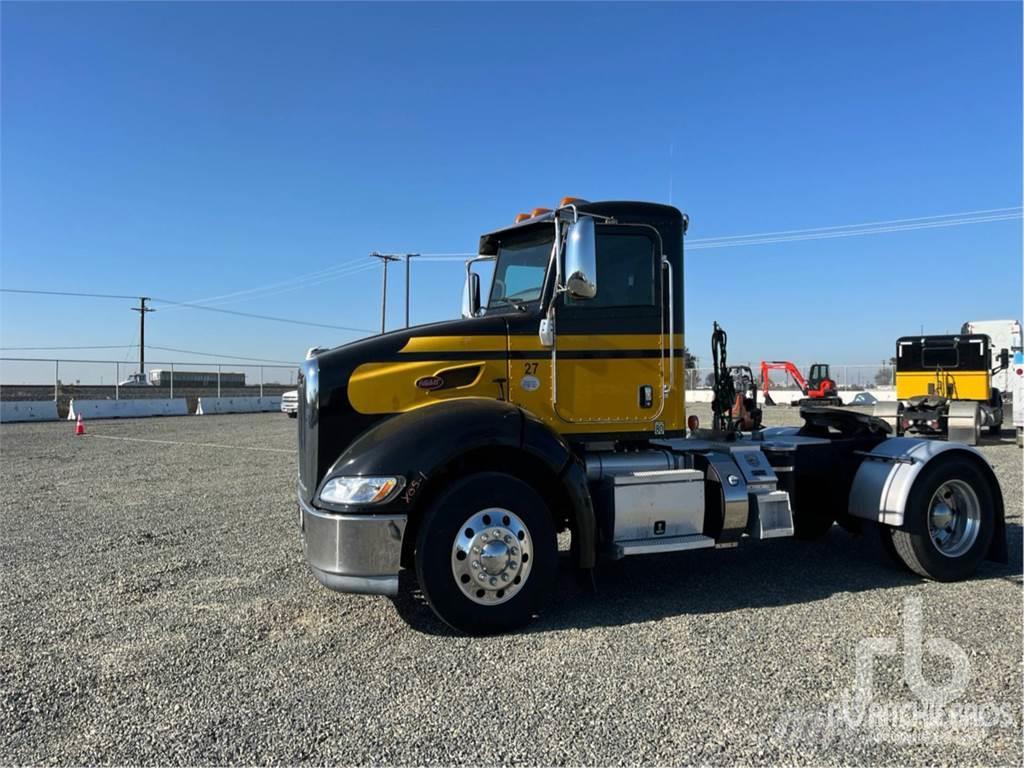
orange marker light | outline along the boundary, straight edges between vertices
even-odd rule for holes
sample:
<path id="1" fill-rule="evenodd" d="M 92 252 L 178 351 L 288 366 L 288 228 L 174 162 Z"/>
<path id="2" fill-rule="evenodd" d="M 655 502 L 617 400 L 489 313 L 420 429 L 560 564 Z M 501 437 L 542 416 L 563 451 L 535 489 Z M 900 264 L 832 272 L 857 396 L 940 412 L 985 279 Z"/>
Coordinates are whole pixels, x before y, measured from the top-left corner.
<path id="1" fill-rule="evenodd" d="M 581 202 L 579 198 L 568 196 L 562 198 L 559 204 L 559 207 L 563 207 L 574 203 Z"/>
<path id="2" fill-rule="evenodd" d="M 552 210 L 548 208 L 538 207 L 532 210 L 529 217 L 535 217 L 551 211 Z"/>
<path id="3" fill-rule="evenodd" d="M 526 213 L 520 213 L 514 218 L 514 223 L 517 224 L 525 220 L 530 218 L 530 215 Z"/>

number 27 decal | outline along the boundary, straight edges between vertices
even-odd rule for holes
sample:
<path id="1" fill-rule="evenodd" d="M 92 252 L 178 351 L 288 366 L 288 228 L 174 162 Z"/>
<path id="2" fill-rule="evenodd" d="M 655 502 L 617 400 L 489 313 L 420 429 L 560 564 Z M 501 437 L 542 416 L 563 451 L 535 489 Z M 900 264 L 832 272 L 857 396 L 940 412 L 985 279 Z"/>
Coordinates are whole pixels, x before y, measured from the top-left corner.
<path id="1" fill-rule="evenodd" d="M 538 368 L 539 362 L 525 362 L 525 375 L 536 375 Z"/>

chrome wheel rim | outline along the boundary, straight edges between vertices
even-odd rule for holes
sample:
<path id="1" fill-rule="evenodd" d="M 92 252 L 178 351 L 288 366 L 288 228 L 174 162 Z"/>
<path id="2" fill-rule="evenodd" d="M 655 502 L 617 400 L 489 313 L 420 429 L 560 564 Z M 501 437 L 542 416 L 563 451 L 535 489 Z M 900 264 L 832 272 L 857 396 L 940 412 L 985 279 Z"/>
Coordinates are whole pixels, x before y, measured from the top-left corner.
<path id="1" fill-rule="evenodd" d="M 498 508 L 487 508 L 473 514 L 462 525 L 454 540 L 451 553 L 451 570 L 456 583 L 467 598 L 476 603 L 486 605 L 500 604 L 512 599 L 524 586 L 531 571 L 534 551 L 529 531 L 521 519 L 509 510 Z"/>
<path id="2" fill-rule="evenodd" d="M 940 554 L 949 557 L 959 557 L 968 551 L 976 541 L 980 530 L 981 510 L 977 495 L 968 483 L 961 480 L 949 480 L 942 484 L 933 494 L 929 508 L 928 521 L 930 538 Z"/>

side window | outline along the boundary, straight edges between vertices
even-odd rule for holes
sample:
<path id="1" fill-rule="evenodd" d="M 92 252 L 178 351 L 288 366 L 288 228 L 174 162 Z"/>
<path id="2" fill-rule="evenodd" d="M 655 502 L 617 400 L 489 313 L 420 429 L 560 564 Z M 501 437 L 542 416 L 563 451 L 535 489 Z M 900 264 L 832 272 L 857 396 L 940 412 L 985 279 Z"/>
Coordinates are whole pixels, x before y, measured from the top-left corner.
<path id="1" fill-rule="evenodd" d="M 655 250 L 653 241 L 647 236 L 640 234 L 610 232 L 599 227 L 596 242 L 597 277 L 598 288 L 596 296 L 588 300 L 573 300 L 566 295 L 566 304 L 582 307 L 606 308 L 611 307 L 654 307 L 656 303 L 656 291 Z"/>

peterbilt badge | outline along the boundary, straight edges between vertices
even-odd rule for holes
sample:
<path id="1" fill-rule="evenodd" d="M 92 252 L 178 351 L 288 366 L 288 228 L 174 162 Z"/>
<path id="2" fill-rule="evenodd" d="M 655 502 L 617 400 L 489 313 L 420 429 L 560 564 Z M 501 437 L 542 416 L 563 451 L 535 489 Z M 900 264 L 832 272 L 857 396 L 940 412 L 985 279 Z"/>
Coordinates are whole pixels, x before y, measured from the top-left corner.
<path id="1" fill-rule="evenodd" d="M 443 376 L 425 376 L 416 380 L 415 384 L 418 388 L 429 391 L 435 390 L 443 387 L 445 382 Z"/>

